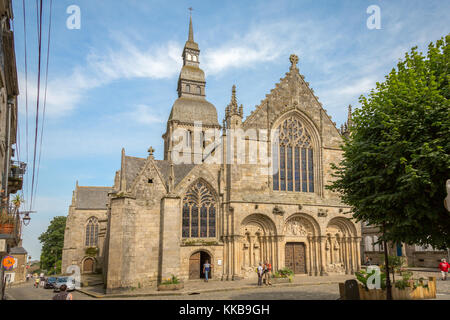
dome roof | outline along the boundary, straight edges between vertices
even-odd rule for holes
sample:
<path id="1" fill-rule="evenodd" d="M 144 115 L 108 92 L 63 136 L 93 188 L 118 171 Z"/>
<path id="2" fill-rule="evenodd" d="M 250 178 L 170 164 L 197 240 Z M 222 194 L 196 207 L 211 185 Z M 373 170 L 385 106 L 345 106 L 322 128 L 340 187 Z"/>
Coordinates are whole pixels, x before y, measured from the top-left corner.
<path id="1" fill-rule="evenodd" d="M 183 66 L 181 71 L 180 74 L 180 79 L 185 79 L 193 81 L 204 82 L 205 82 L 205 77 L 204 72 L 200 68 L 188 65 L 184 65 L 186 66 Z"/>
<path id="2" fill-rule="evenodd" d="M 169 117 L 169 121 L 173 120 L 188 123 L 199 122 L 201 121 L 203 125 L 208 125 L 219 126 L 217 118 L 217 112 L 215 106 L 209 102 L 203 97 L 188 96 L 183 96 L 178 98 L 173 105 L 171 113 Z"/>

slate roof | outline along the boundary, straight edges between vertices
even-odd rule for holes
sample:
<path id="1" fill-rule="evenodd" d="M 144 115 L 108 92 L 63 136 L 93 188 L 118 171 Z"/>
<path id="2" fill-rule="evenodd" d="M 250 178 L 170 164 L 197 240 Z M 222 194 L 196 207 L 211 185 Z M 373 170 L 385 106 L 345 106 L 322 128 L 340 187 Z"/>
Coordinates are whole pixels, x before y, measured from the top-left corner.
<path id="1" fill-rule="evenodd" d="M 145 165 L 146 159 L 127 156 L 125 156 L 125 176 L 127 187 L 130 187 L 133 182 L 136 178 L 139 173 Z M 174 172 L 175 178 L 174 185 L 176 186 L 195 166 L 195 164 L 174 164 Z M 167 184 L 169 179 L 170 173 L 170 162 L 167 160 L 154 160 L 155 163 L 162 176 L 165 183 Z"/>
<path id="2" fill-rule="evenodd" d="M 112 191 L 112 187 L 102 187 L 82 186 L 78 186 L 76 193 L 76 209 L 105 209 L 108 202 L 108 193 Z"/>
<path id="3" fill-rule="evenodd" d="M 27 251 L 22 247 L 14 247 L 10 249 L 10 254 L 27 254 Z"/>
<path id="4" fill-rule="evenodd" d="M 174 164 L 174 173 L 175 177 L 174 186 L 177 186 L 180 181 L 195 167 L 195 164 Z M 166 183 L 168 183 L 170 174 L 170 162 L 167 160 L 155 160 L 155 162 L 161 174 L 164 178 Z"/>
<path id="5" fill-rule="evenodd" d="M 134 180 L 145 165 L 146 159 L 142 158 L 133 157 L 129 156 L 125 156 L 125 177 L 127 188 L 130 187 Z"/>

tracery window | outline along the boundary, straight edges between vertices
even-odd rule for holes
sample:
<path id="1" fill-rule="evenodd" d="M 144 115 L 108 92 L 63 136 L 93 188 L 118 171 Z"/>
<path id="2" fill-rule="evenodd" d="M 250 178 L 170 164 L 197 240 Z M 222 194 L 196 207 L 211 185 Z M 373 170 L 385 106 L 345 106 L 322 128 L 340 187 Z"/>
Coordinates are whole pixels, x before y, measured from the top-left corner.
<path id="1" fill-rule="evenodd" d="M 98 232 L 99 228 L 98 219 L 94 217 L 91 217 L 88 221 L 86 225 L 86 229 L 85 236 L 86 236 L 85 241 L 85 246 L 90 247 L 97 247 L 98 245 Z"/>
<path id="2" fill-rule="evenodd" d="M 216 203 L 214 195 L 206 184 L 201 181 L 198 181 L 189 188 L 183 200 L 182 213 L 182 238 L 194 238 L 198 237 L 203 238 L 216 236 Z"/>
<path id="3" fill-rule="evenodd" d="M 292 116 L 287 119 L 278 127 L 279 139 L 273 145 L 272 151 L 274 172 L 273 177 L 273 190 L 280 191 L 314 192 L 314 151 L 312 147 L 312 140 L 311 135 L 298 118 Z"/>

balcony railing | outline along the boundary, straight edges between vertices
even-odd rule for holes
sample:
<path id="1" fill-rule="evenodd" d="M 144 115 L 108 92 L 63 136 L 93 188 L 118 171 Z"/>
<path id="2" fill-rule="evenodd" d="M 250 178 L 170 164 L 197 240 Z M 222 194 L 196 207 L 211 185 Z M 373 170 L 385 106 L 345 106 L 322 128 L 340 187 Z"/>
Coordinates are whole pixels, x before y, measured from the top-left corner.
<path id="1" fill-rule="evenodd" d="M 0 205 L 0 239 L 7 239 L 8 243 L 12 246 L 17 246 L 20 240 L 21 236 L 21 222 L 19 213 L 18 208 L 12 205 Z"/>
<path id="2" fill-rule="evenodd" d="M 10 194 L 13 194 L 22 189 L 23 185 L 23 177 L 25 173 L 26 167 L 26 163 L 15 161 L 11 161 L 11 165 L 8 180 L 8 190 Z"/>

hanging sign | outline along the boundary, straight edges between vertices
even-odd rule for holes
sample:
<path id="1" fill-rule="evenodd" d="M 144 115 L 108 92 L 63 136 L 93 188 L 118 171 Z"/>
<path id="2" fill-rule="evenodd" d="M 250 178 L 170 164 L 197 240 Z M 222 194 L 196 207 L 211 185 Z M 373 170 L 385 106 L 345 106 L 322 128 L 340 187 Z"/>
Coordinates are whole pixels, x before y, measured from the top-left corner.
<path id="1" fill-rule="evenodd" d="M 14 257 L 10 256 L 6 256 L 3 260 L 3 262 L 2 264 L 5 269 L 9 270 L 14 266 L 16 261 L 15 261 Z"/>

